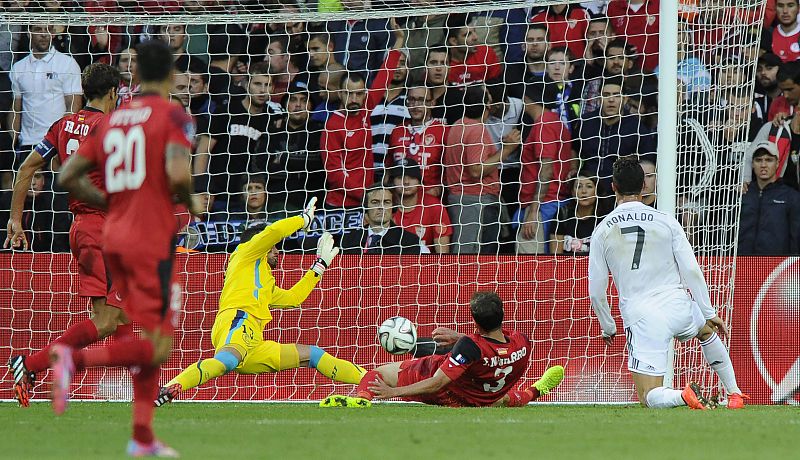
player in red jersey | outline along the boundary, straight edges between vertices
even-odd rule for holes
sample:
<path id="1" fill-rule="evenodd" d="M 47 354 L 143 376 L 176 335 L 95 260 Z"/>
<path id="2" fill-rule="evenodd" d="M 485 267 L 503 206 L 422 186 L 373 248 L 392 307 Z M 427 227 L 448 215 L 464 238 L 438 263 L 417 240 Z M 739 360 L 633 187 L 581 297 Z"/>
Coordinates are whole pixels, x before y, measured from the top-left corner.
<path id="1" fill-rule="evenodd" d="M 511 389 L 527 370 L 530 358 L 531 344 L 528 338 L 520 332 L 502 330 L 503 312 L 502 300 L 494 291 L 478 291 L 471 297 L 470 306 L 476 329 L 474 334 L 464 335 L 445 328 L 434 329 L 433 338 L 440 344 L 456 343 L 448 355 L 438 355 L 387 364 L 366 373 L 358 386 L 357 397 L 331 396 L 322 401 L 321 406 L 326 407 L 334 406 L 369 407 L 373 398 L 386 399 L 399 397 L 405 400 L 452 407 L 473 406 L 523 406 L 554 389 L 563 379 L 565 369 L 561 366 L 552 366 L 529 388 L 518 390 Z"/>
<path id="2" fill-rule="evenodd" d="M 70 246 L 73 255 L 78 262 L 79 284 L 78 296 L 91 298 L 92 317 L 72 325 L 48 346 L 41 350 L 28 356 L 16 355 L 9 360 L 9 367 L 14 376 L 14 394 L 20 405 L 28 407 L 36 374 L 47 369 L 49 365 L 49 349 L 52 344 L 61 343 L 77 348 L 82 348 L 114 333 L 117 337 L 129 334 L 132 329 L 121 309 L 121 298 L 118 292 L 109 285 L 102 253 L 100 240 L 105 212 L 79 201 L 70 200 L 69 206 L 75 218 L 70 231 Z M 27 250 L 28 244 L 21 221 L 26 193 L 30 189 L 32 175 L 50 162 L 53 170 L 57 170 L 77 149 L 100 118 L 116 107 L 120 74 L 116 69 L 106 64 L 96 63 L 87 67 L 82 74 L 82 88 L 87 101 L 86 106 L 75 114 L 66 115 L 52 125 L 44 138 L 34 149 L 20 167 L 14 186 L 7 237 L 3 246 Z M 90 172 L 90 179 L 95 186 L 102 187 L 102 178 L 97 170 Z"/>
<path id="3" fill-rule="evenodd" d="M 57 414 L 65 411 L 71 377 L 77 371 L 96 366 L 121 366 L 138 368 L 133 374 L 133 438 L 128 445 L 128 455 L 174 457 L 178 453 L 155 439 L 152 428 L 153 401 L 157 395 L 160 364 L 166 360 L 171 350 L 175 315 L 181 304 L 181 288 L 175 281 L 173 266 L 177 227 L 173 197 L 194 211 L 199 207 L 191 201 L 192 183 L 190 169 L 191 148 L 195 133 L 193 121 L 180 105 L 169 100 L 174 70 L 172 53 L 163 42 L 152 40 L 136 46 L 142 94 L 102 119 L 63 169 L 59 181 L 76 198 L 100 207 L 109 207 L 103 234 L 104 252 L 111 275 L 126 300 L 123 308 L 130 319 L 143 327 L 141 338 L 132 336 L 102 348 L 75 350 L 63 345 L 54 346 L 51 353 L 54 376 L 52 396 L 54 409 Z M 104 172 L 105 194 L 89 182 L 87 173 L 95 167 Z"/>

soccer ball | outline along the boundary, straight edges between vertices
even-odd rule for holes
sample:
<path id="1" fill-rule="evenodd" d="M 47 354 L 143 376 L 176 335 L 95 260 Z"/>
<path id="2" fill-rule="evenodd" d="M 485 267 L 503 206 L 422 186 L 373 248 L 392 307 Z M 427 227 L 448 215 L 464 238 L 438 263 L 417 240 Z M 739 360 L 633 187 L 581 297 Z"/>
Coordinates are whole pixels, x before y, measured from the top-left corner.
<path id="1" fill-rule="evenodd" d="M 378 336 L 381 346 L 388 352 L 392 354 L 399 355 L 407 353 L 413 349 L 416 345 L 417 333 L 414 324 L 409 320 L 400 316 L 395 316 L 384 321 L 378 328 Z"/>

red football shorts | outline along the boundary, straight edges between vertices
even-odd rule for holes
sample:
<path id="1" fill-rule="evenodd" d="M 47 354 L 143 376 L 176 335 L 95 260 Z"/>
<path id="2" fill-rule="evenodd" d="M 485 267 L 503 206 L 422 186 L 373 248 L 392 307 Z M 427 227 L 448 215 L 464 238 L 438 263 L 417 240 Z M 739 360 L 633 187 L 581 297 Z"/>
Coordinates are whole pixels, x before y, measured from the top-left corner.
<path id="1" fill-rule="evenodd" d="M 143 254 L 134 250 L 123 252 L 105 251 L 106 261 L 112 277 L 125 301 L 124 310 L 129 319 L 141 325 L 145 331 L 160 331 L 162 335 L 171 334 L 174 330 L 181 301 L 181 289 L 175 278 L 173 254 L 165 254 L 163 258 Z"/>
<path id="2" fill-rule="evenodd" d="M 105 297 L 107 304 L 119 308 L 123 307 L 123 298 L 112 282 L 107 270 L 102 250 L 102 236 L 105 217 L 99 214 L 76 214 L 70 230 L 70 246 L 72 254 L 78 263 L 79 283 L 78 295 L 89 297 Z"/>
<path id="3" fill-rule="evenodd" d="M 424 357 L 401 362 L 398 374 L 398 381 L 397 386 L 407 386 L 432 377 L 441 366 L 448 359 L 448 355 L 432 355 Z M 435 394 L 423 395 L 416 395 L 402 398 L 409 401 L 414 401 L 432 405 L 449 406 L 455 407 L 460 406 L 444 388 Z"/>

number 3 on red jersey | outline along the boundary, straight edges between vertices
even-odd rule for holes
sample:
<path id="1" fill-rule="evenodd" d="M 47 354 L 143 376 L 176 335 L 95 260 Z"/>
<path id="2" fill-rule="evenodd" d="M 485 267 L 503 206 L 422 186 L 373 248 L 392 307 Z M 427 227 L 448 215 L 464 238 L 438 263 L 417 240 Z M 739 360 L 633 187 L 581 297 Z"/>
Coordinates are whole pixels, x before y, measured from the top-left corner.
<path id="1" fill-rule="evenodd" d="M 108 157 L 105 166 L 105 185 L 108 193 L 114 193 L 129 190 L 138 190 L 144 182 L 146 174 L 145 138 L 143 127 L 139 125 L 131 127 L 127 132 L 118 128 L 108 130 L 103 141 L 103 150 Z"/>

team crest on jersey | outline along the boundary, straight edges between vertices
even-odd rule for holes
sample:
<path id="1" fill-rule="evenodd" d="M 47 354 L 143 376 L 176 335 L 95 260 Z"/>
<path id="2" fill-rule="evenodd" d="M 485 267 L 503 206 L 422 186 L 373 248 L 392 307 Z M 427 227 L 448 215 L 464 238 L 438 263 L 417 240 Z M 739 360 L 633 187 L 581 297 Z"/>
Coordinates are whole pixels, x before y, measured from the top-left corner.
<path id="1" fill-rule="evenodd" d="M 648 26 L 652 26 L 655 22 L 657 18 L 653 15 L 647 15 L 647 24 Z"/>
<path id="2" fill-rule="evenodd" d="M 424 144 L 427 146 L 429 146 L 433 144 L 435 140 L 434 136 L 432 135 L 426 135 L 424 139 Z"/>
<path id="3" fill-rule="evenodd" d="M 577 24 L 577 20 L 572 19 L 567 21 L 568 22 L 568 26 L 570 29 L 574 29 L 575 28 Z"/>
<path id="4" fill-rule="evenodd" d="M 790 49 L 791 51 L 795 53 L 800 52 L 800 44 L 799 44 L 796 42 L 792 43 L 791 42 Z"/>

